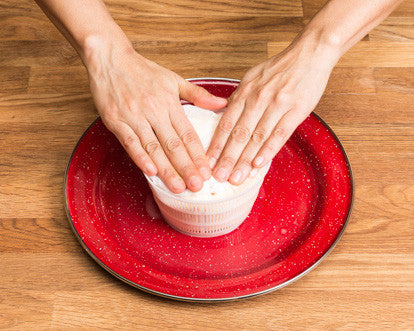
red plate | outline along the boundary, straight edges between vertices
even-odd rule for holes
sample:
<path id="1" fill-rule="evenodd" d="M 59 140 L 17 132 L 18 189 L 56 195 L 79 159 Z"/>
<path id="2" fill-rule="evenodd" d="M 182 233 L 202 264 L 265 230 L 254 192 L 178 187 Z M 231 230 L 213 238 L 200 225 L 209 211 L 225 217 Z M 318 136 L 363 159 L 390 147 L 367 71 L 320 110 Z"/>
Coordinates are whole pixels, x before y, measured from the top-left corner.
<path id="1" fill-rule="evenodd" d="M 94 122 L 79 141 L 71 157 L 66 173 L 65 188 L 67 212 L 74 232 L 85 250 L 105 269 L 120 279 L 143 290 L 166 297 L 183 300 L 210 301 L 235 299 L 265 293 L 282 287 L 299 278 L 319 263 L 337 242 L 346 225 L 350 213 L 353 195 L 353 186 L 350 166 L 343 149 L 335 135 L 316 115 L 312 114 L 297 130 L 274 160 L 250 215 L 242 225 L 230 234 L 213 238 L 197 238 L 184 235 L 171 228 L 161 217 L 142 172 L 132 162 L 116 139 L 104 126 L 100 119 Z M 205 78 L 192 81 L 218 96 L 229 97 L 238 85 L 238 81 L 228 79 Z"/>

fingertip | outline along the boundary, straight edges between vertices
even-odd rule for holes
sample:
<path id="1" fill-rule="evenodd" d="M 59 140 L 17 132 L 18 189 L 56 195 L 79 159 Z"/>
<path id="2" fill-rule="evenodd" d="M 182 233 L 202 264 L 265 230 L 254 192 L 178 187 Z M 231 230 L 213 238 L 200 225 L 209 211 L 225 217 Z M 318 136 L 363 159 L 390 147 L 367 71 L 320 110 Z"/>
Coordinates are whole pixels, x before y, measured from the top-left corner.
<path id="1" fill-rule="evenodd" d="M 216 168 L 214 172 L 213 171 L 213 175 L 218 182 L 225 182 L 228 178 L 228 172 L 225 168 L 221 168 L 221 167 L 217 169 Z"/>
<path id="2" fill-rule="evenodd" d="M 186 186 L 184 182 L 181 178 L 175 178 L 171 180 L 170 185 L 170 189 L 173 193 L 177 193 L 178 194 L 184 192 L 186 188 Z"/>
<path id="3" fill-rule="evenodd" d="M 200 177 L 196 175 L 193 175 L 189 178 L 188 183 L 188 189 L 193 192 L 196 192 L 202 189 L 203 185 L 203 181 Z"/>
<path id="4" fill-rule="evenodd" d="M 241 182 L 242 176 L 242 172 L 239 170 L 237 170 L 230 176 L 229 181 L 230 183 L 234 185 L 239 185 Z"/>

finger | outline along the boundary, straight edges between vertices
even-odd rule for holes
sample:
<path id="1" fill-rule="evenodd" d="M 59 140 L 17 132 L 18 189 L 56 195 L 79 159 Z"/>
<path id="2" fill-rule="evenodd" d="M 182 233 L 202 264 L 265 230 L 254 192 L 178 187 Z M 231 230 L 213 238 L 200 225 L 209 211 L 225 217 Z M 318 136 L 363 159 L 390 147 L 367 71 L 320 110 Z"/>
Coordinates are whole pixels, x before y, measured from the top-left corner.
<path id="1" fill-rule="evenodd" d="M 253 160 L 264 143 L 270 136 L 273 130 L 282 117 L 288 110 L 288 108 L 282 106 L 270 105 L 263 114 L 254 130 L 248 143 L 242 153 L 229 179 L 230 183 L 237 185 L 242 183 L 250 173 L 253 168 Z"/>
<path id="2" fill-rule="evenodd" d="M 240 156 L 251 137 L 252 133 L 263 113 L 265 108 L 264 104 L 264 100 L 259 100 L 251 98 L 247 101 L 244 109 L 241 115 L 228 138 L 224 149 L 221 154 L 213 173 L 215 178 L 220 181 L 226 181 L 238 160 Z M 237 172 L 234 175 L 234 181 L 238 181 L 243 173 Z"/>
<path id="3" fill-rule="evenodd" d="M 171 119 L 162 119 L 149 124 L 151 124 L 166 155 L 176 170 L 183 179 L 190 190 L 195 192 L 200 190 L 203 185 L 203 180 L 198 170 L 191 159 L 182 141 L 177 134 L 171 123 Z"/>
<path id="4" fill-rule="evenodd" d="M 219 158 L 234 127 L 234 126 L 241 114 L 244 106 L 244 100 L 236 98 L 231 101 L 231 102 L 221 118 L 219 122 L 215 131 L 209 147 L 207 151 L 207 156 L 209 159 L 209 164 L 212 169 Z"/>
<path id="5" fill-rule="evenodd" d="M 140 140 L 135 132 L 126 124 L 122 122 L 117 123 L 109 125 L 110 129 L 115 135 L 121 144 L 127 152 L 133 161 L 143 172 L 149 176 L 153 176 L 157 174 L 157 167 L 143 148 L 141 144 Z"/>
<path id="6" fill-rule="evenodd" d="M 190 82 L 186 80 L 181 78 L 179 86 L 180 88 L 179 93 L 181 98 L 190 102 L 199 107 L 214 110 L 223 109 L 227 104 L 227 99 L 215 96 L 207 91 L 207 90 Z"/>
<path id="7" fill-rule="evenodd" d="M 158 176 L 168 188 L 171 191 L 175 193 L 182 193 L 186 188 L 185 182 L 183 180 L 176 171 L 162 149 L 161 145 L 148 122 L 144 120 L 140 121 L 134 121 L 133 127 L 139 138 L 143 148 L 156 165 L 158 169 Z"/>
<path id="8" fill-rule="evenodd" d="M 270 136 L 264 144 L 260 149 L 258 153 L 253 162 L 254 167 L 262 167 L 272 160 L 293 133 L 298 125 L 305 119 L 301 114 L 294 110 L 290 110 L 284 115 L 278 123 Z"/>
<path id="9" fill-rule="evenodd" d="M 199 137 L 184 112 L 181 105 L 177 105 L 177 108 L 181 108 L 179 111 L 175 112 L 173 118 L 171 118 L 172 123 L 175 130 L 182 141 L 184 143 L 185 147 L 193 162 L 199 170 L 200 173 L 204 180 L 208 180 L 211 176 L 211 172 L 205 152 Z"/>

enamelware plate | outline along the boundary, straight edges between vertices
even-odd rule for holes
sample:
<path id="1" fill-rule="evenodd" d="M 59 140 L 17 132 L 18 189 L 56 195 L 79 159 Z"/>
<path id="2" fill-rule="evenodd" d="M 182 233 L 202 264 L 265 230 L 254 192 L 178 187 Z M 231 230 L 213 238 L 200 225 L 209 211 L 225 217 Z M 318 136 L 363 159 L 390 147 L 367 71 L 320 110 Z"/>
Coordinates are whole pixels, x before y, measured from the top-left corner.
<path id="1" fill-rule="evenodd" d="M 161 216 L 142 172 L 135 166 L 112 133 L 107 130 L 99 118 L 92 124 L 79 141 L 69 161 L 65 181 L 66 206 L 69 220 L 75 234 L 86 251 L 104 268 L 115 276 L 131 285 L 151 293 L 174 299 L 197 301 L 220 301 L 243 298 L 265 293 L 282 287 L 299 278 L 318 264 L 334 246 L 343 232 L 350 214 L 353 196 L 353 186 L 350 166 L 344 151 L 336 136 L 320 118 L 313 113 L 303 122 L 273 161 L 255 204 L 249 216 L 241 226 L 229 234 L 212 238 L 199 238 L 187 236 L 171 228 Z M 218 96 L 229 97 L 239 84 L 237 80 L 214 78 L 202 78 L 191 80 Z"/>

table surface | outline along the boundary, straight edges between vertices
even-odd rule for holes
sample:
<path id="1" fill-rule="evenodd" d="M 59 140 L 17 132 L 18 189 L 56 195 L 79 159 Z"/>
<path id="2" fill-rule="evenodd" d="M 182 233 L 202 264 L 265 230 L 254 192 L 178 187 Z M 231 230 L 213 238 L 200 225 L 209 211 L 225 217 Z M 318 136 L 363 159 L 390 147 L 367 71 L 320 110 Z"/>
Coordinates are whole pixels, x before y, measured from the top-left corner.
<path id="1" fill-rule="evenodd" d="M 352 165 L 355 183 L 355 199 L 352 217 L 341 241 L 321 265 L 298 281 L 276 292 L 246 300 L 216 304 L 200 304 L 177 302 L 149 295 L 126 285 L 103 270 L 85 253 L 71 232 L 64 210 L 63 183 L 66 163 L 80 135 L 97 116 L 88 88 L 86 72 L 74 51 L 32 1 L 0 0 L 0 214 L 0 327 L 21 329 L 70 328 L 203 329 L 325 329 L 361 327 L 365 329 L 394 328 L 414 329 L 414 97 L 414 1 L 406 1 L 383 23 L 346 54 L 334 70 L 325 93 L 315 111 L 332 127 L 343 144 Z M 110 10 L 140 53 L 186 77 L 210 76 L 240 78 L 248 68 L 283 49 L 322 4 L 323 0 L 262 1 L 230 0 L 207 2 L 180 0 L 156 1 L 113 0 L 108 2 Z"/>

